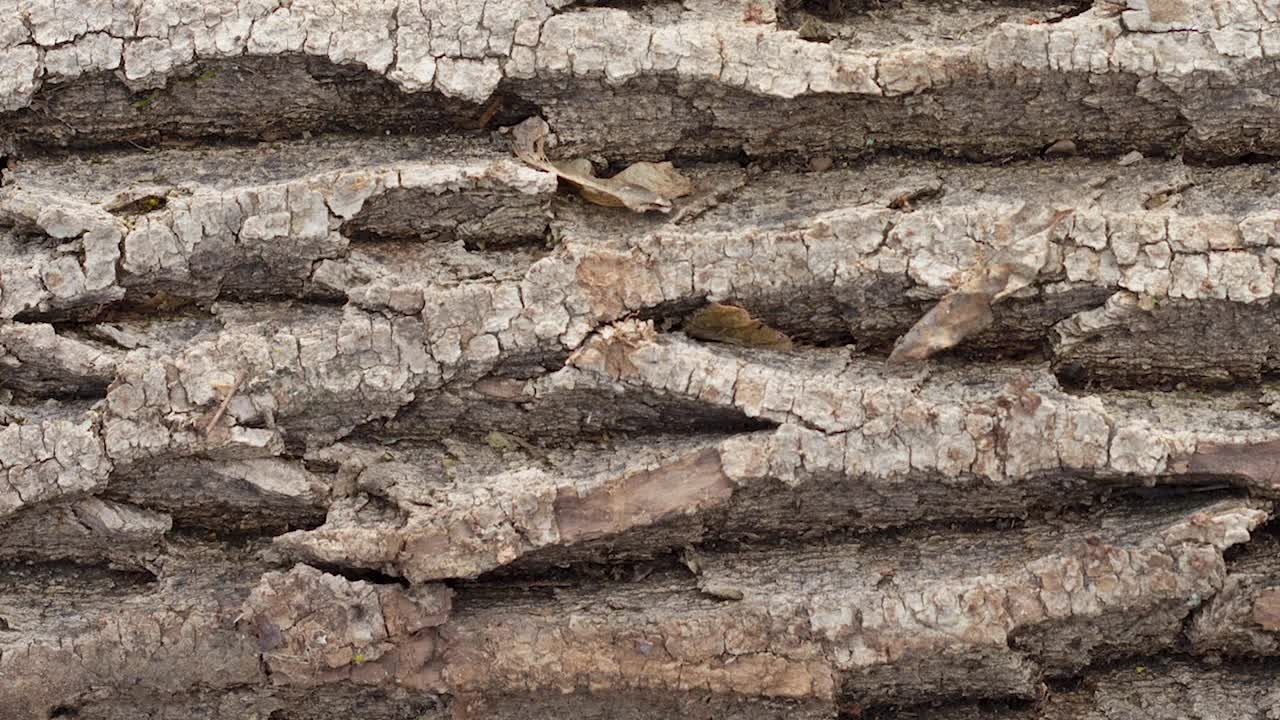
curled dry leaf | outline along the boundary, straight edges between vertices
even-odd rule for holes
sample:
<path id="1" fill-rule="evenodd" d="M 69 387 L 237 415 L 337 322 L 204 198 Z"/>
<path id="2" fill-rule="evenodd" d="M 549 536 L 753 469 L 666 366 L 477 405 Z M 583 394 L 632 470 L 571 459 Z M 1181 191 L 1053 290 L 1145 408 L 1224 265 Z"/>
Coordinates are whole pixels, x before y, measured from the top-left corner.
<path id="1" fill-rule="evenodd" d="M 785 351 L 792 349 L 792 342 L 787 335 L 751 317 L 745 309 L 730 305 L 712 303 L 697 312 L 684 326 L 684 332 L 691 337 L 700 339 L 751 347 L 766 348 Z"/>
<path id="2" fill-rule="evenodd" d="M 914 211 L 917 204 L 927 200 L 938 198 L 944 194 L 942 177 L 937 176 L 923 178 L 915 177 L 906 179 L 903 185 L 894 188 L 889 194 L 888 208 L 908 212 Z"/>
<path id="3" fill-rule="evenodd" d="M 625 207 L 636 212 L 656 211 L 668 212 L 672 209 L 671 200 L 691 193 L 694 189 L 692 183 L 677 171 L 670 162 L 655 163 L 643 162 L 635 163 L 610 178 L 596 178 L 591 162 L 582 158 L 553 162 L 546 158 L 544 146 L 549 127 L 540 117 L 531 117 L 512 129 L 512 147 L 517 158 L 535 168 L 554 173 L 562 180 L 576 187 L 583 198 L 595 204 L 612 207 Z"/>
<path id="4" fill-rule="evenodd" d="M 968 337 L 990 326 L 993 321 L 992 304 L 1030 285 L 1048 260 L 1052 230 L 1064 219 L 1073 213 L 1074 208 L 1058 212 L 1040 229 L 1005 247 L 988 263 L 975 271 L 968 281 L 946 296 L 917 322 L 896 344 L 889 358 L 889 363 L 903 363 L 924 360 L 936 353 L 955 346 Z"/>
<path id="5" fill-rule="evenodd" d="M 942 350 L 955 346 L 965 338 L 990 326 L 993 320 L 991 308 L 992 299 L 989 295 L 958 290 L 947 295 L 913 326 L 896 344 L 889 358 L 890 363 L 921 361 Z"/>
<path id="6" fill-rule="evenodd" d="M 645 188 L 654 192 L 668 199 L 673 199 L 691 194 L 694 190 L 693 183 L 675 169 L 671 162 L 652 163 L 648 162 L 637 162 L 626 168 L 608 180 L 615 182 L 620 182 Z"/>

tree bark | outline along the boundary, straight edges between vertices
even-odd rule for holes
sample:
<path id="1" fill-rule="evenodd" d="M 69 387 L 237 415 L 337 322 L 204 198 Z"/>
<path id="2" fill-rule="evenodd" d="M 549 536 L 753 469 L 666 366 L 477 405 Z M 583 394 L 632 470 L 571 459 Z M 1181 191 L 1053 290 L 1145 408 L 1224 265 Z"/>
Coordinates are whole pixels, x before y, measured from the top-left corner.
<path id="1" fill-rule="evenodd" d="M 1280 550 L 1271 505 L 1280 494 L 1280 307 L 1275 300 L 1280 260 L 1280 5 L 1257 1 L 771 0 L 239 1 L 0 2 L 0 719 L 891 718 L 1271 718 L 1280 714 Z M 694 192 L 629 203 L 657 192 L 609 177 L 654 161 L 670 161 Z M 546 163 L 518 152 L 529 117 L 547 120 Z"/>

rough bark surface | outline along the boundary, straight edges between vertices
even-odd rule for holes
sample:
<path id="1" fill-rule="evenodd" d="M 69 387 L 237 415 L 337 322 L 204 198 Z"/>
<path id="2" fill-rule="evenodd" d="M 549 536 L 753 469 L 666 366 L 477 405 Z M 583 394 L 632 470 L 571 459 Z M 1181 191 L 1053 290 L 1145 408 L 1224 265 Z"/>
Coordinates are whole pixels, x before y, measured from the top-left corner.
<path id="1" fill-rule="evenodd" d="M 539 718 L 1274 718 L 1280 715 L 1280 536 L 1271 520 L 1280 485 L 1280 48 L 1280 5 L 1273 0 L 630 0 L 0 0 L 0 719 L 244 720 Z M 694 189 L 669 198 L 629 183 L 639 161 L 670 161 Z M 546 120 L 545 158 L 517 152 L 531 117 Z"/>

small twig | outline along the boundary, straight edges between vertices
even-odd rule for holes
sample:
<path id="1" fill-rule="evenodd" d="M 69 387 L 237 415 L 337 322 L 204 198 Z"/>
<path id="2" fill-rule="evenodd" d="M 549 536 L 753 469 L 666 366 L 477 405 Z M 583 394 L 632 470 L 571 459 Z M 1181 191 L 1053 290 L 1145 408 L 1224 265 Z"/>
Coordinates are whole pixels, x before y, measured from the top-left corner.
<path id="1" fill-rule="evenodd" d="M 247 377 L 247 371 L 241 370 L 237 372 L 235 380 L 210 420 L 204 429 L 206 436 L 210 434 L 215 426 L 220 420 L 226 411 L 230 403 L 237 393 Z"/>
<path id="2" fill-rule="evenodd" d="M 60 123 L 70 130 L 76 135 L 80 135 L 80 130 L 64 119 L 52 113 L 45 106 L 38 109 L 42 114 Z"/>
<path id="3" fill-rule="evenodd" d="M 131 139 L 126 138 L 126 142 L 138 149 L 144 152 L 149 153 L 155 152 L 155 148 L 150 148 L 142 145 L 136 142 Z"/>
<path id="4" fill-rule="evenodd" d="M 461 122 L 458 124 L 464 129 L 483 129 L 498 113 L 502 109 L 503 103 L 503 97 L 495 95 L 478 118 Z"/>

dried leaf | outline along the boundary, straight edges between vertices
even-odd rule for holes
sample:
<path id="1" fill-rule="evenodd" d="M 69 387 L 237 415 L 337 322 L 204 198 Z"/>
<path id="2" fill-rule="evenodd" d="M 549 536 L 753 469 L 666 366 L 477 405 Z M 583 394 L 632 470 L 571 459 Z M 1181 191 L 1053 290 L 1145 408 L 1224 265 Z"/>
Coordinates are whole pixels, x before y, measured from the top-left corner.
<path id="1" fill-rule="evenodd" d="M 689 337 L 750 347 L 759 347 L 786 351 L 792 349 L 792 342 L 788 336 L 751 317 L 745 309 L 736 306 L 712 303 L 698 311 L 685 325 L 684 331 Z"/>
<path id="2" fill-rule="evenodd" d="M 1143 204 L 1144 209 L 1153 210 L 1163 207 L 1182 193 L 1194 187 L 1194 183 L 1186 182 L 1181 182 L 1162 189 L 1147 196 Z"/>
<path id="3" fill-rule="evenodd" d="M 594 168 L 590 161 L 584 158 L 577 158 L 570 160 L 552 163 L 556 169 L 557 172 L 566 175 L 577 175 L 587 177 L 594 177 Z"/>
<path id="4" fill-rule="evenodd" d="M 979 269 L 961 286 L 946 296 L 917 322 L 896 344 L 889 358 L 890 363 L 922 361 L 936 353 L 955 346 L 968 337 L 989 327 L 993 321 L 992 304 L 1032 284 L 1049 258 L 1051 230 L 1075 210 L 1069 209 L 1057 213 L 1040 229 L 1005 247 L 985 266 Z M 1015 219 L 1025 215 L 1020 210 Z"/>
<path id="5" fill-rule="evenodd" d="M 966 337 L 987 328 L 992 324 L 991 297 L 985 294 L 955 291 L 945 297 L 918 321 L 912 327 L 896 344 L 889 358 L 890 363 L 922 361 L 936 353 L 955 346 Z"/>
<path id="6" fill-rule="evenodd" d="M 691 181 L 676 170 L 670 161 L 658 163 L 642 162 L 634 163 L 609 179 L 615 182 L 621 182 L 645 188 L 669 200 L 689 195 L 695 190 Z"/>
<path id="7" fill-rule="evenodd" d="M 670 202 L 658 194 L 639 186 L 618 182 L 614 178 L 602 179 L 596 177 L 590 162 L 584 159 L 574 160 L 552 163 L 552 168 L 561 179 L 576 186 L 581 197 L 594 204 L 610 207 L 624 207 L 639 212 L 650 210 L 669 211 L 671 207 Z"/>
<path id="8" fill-rule="evenodd" d="M 935 199 L 943 195 L 943 181 L 940 176 L 922 178 L 916 177 L 906 179 L 904 183 L 889 192 L 888 208 L 908 212 L 914 211 L 916 204 L 926 200 Z"/>
<path id="9" fill-rule="evenodd" d="M 693 191 L 692 183 L 667 162 L 657 164 L 644 162 L 633 164 L 611 178 L 597 178 L 589 160 L 578 158 L 554 163 L 546 158 L 544 146 L 549 127 L 541 118 L 531 117 L 512 129 L 512 148 L 517 158 L 538 169 L 554 173 L 561 179 L 576 187 L 583 198 L 595 204 L 612 207 L 625 207 L 636 212 L 656 211 L 670 212 L 672 199 L 686 195 Z"/>
<path id="10" fill-rule="evenodd" d="M 496 450 L 504 450 L 511 449 L 513 444 L 504 433 L 496 431 L 491 431 L 484 438 L 486 444 L 490 447 Z"/>
<path id="11" fill-rule="evenodd" d="M 721 582 L 711 581 L 703 581 L 699 583 L 699 590 L 705 594 L 718 599 L 733 601 L 740 601 L 744 599 L 745 595 L 741 589 L 732 586 Z"/>
<path id="12" fill-rule="evenodd" d="M 531 158 L 541 157 L 545 163 L 544 147 L 546 138 L 550 131 L 549 125 L 541 117 L 533 116 L 523 121 L 510 129 L 512 140 L 512 149 L 518 158 L 530 164 L 536 164 Z"/>

